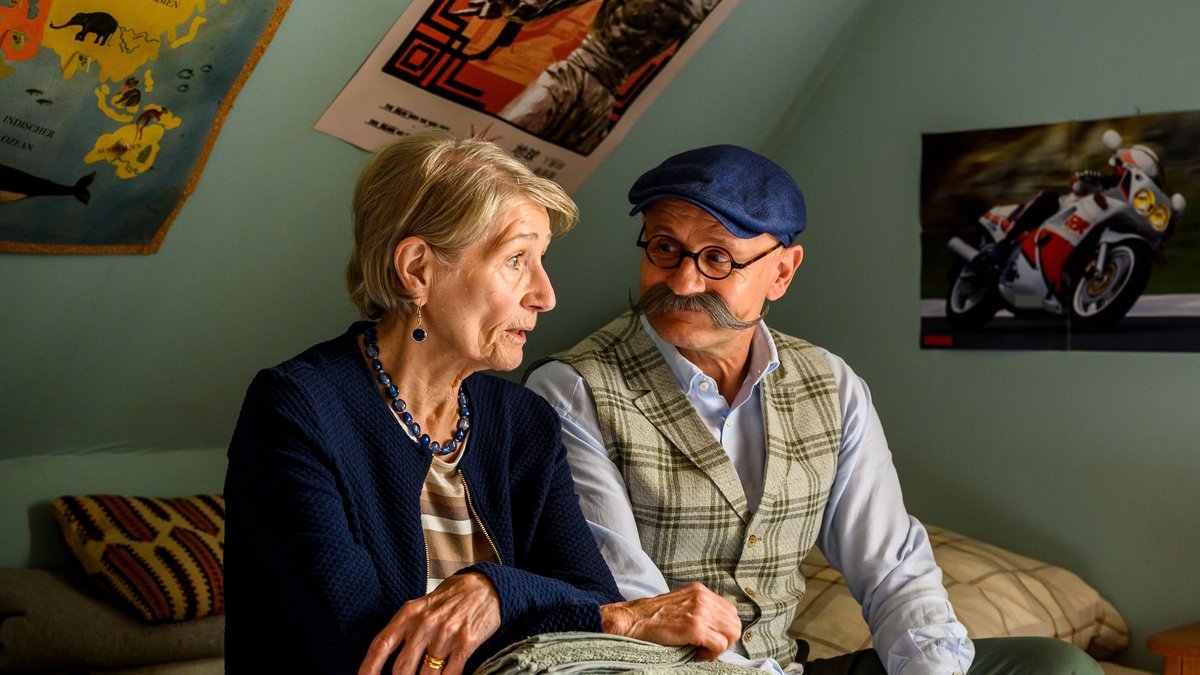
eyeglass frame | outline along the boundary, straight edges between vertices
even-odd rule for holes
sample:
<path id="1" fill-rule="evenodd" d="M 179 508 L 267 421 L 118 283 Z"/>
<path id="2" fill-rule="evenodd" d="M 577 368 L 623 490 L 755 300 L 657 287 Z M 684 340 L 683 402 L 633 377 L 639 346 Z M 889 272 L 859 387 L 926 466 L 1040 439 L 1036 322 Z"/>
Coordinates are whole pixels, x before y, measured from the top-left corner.
<path id="1" fill-rule="evenodd" d="M 764 258 L 769 254 L 784 246 L 782 241 L 777 242 L 775 246 L 744 262 L 738 262 L 728 250 L 723 247 L 714 245 L 706 246 L 694 252 L 684 248 L 681 242 L 671 236 L 661 234 L 653 236 L 646 240 L 642 239 L 646 229 L 645 224 L 643 224 L 635 245 L 643 250 L 646 259 L 658 269 L 670 270 L 677 269 L 685 258 L 691 258 L 698 273 L 708 279 L 717 281 L 726 279 L 736 270 L 744 269 Z M 649 251 L 649 242 L 661 237 L 674 241 L 679 247 L 679 256 L 677 262 L 669 267 L 664 267 L 655 262 L 651 257 Z M 730 261 L 730 269 L 724 276 L 716 277 L 705 272 L 700 266 L 699 257 L 703 252 L 710 249 L 715 249 L 723 253 Z"/>

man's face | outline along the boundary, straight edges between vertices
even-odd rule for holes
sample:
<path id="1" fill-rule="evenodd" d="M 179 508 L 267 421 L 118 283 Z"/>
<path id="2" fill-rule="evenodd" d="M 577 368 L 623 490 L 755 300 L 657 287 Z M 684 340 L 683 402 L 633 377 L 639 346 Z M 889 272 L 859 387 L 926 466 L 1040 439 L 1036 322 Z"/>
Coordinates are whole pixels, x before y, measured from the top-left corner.
<path id="1" fill-rule="evenodd" d="M 687 296 L 709 291 L 718 295 L 737 318 L 751 322 L 760 315 L 767 300 L 775 300 L 785 292 L 802 254 L 799 246 L 773 251 L 745 269 L 734 269 L 726 279 L 714 280 L 701 275 L 692 258 L 684 258 L 676 269 L 660 269 L 643 256 L 640 269 L 639 292 L 644 295 L 650 288 L 662 285 L 678 296 Z M 779 240 L 768 234 L 749 239 L 738 238 L 707 212 L 686 202 L 666 199 L 651 204 L 644 212 L 645 241 L 660 234 L 673 238 L 687 251 L 696 252 L 707 246 L 718 246 L 729 252 L 736 262 L 747 261 L 776 246 Z M 738 330 L 718 327 L 706 312 L 692 310 L 653 312 L 646 317 L 660 337 L 681 350 L 716 356 L 728 349 L 748 349 L 751 328 Z"/>

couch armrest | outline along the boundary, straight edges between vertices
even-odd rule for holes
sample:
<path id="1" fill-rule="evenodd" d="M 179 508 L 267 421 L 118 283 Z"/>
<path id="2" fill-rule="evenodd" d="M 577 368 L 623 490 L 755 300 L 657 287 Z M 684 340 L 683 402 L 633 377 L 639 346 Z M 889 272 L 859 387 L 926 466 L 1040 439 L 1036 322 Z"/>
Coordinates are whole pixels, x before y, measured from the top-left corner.
<path id="1" fill-rule="evenodd" d="M 143 665 L 224 656 L 224 615 L 174 623 L 150 624 L 132 616 L 93 592 L 84 584 L 85 580 L 34 569 L 0 569 L 0 672 L 35 672 L 59 669 L 97 668 L 124 668 Z"/>

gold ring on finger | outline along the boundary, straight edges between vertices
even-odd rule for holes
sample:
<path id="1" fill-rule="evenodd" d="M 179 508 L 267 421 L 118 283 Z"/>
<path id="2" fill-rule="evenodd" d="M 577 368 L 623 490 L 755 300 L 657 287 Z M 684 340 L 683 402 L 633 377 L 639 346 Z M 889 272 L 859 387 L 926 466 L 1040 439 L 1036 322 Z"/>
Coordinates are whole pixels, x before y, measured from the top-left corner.
<path id="1" fill-rule="evenodd" d="M 433 657 L 427 653 L 423 656 L 423 665 L 432 670 L 439 670 L 445 665 L 445 660 L 440 658 Z"/>

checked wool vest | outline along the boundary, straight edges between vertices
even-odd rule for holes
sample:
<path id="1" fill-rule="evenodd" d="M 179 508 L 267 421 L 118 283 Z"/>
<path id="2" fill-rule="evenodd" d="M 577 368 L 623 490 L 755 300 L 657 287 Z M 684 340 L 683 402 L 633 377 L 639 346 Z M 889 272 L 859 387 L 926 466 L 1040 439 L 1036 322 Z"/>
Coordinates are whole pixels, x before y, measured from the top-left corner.
<path id="1" fill-rule="evenodd" d="M 635 315 L 627 312 L 570 350 L 552 357 L 573 366 L 586 380 L 595 399 L 601 431 L 610 457 L 624 478 L 643 547 L 673 589 L 697 580 L 736 604 L 744 633 L 733 649 L 752 659 L 771 657 L 785 665 L 795 659 L 795 643 L 786 633 L 806 587 L 800 563 L 815 541 L 834 477 L 841 439 L 841 418 L 836 383 L 823 352 L 805 341 L 772 331 L 781 365 L 762 379 L 767 455 L 764 492 L 757 512 L 751 513 L 734 466 L 687 399 L 668 366 Z"/>

